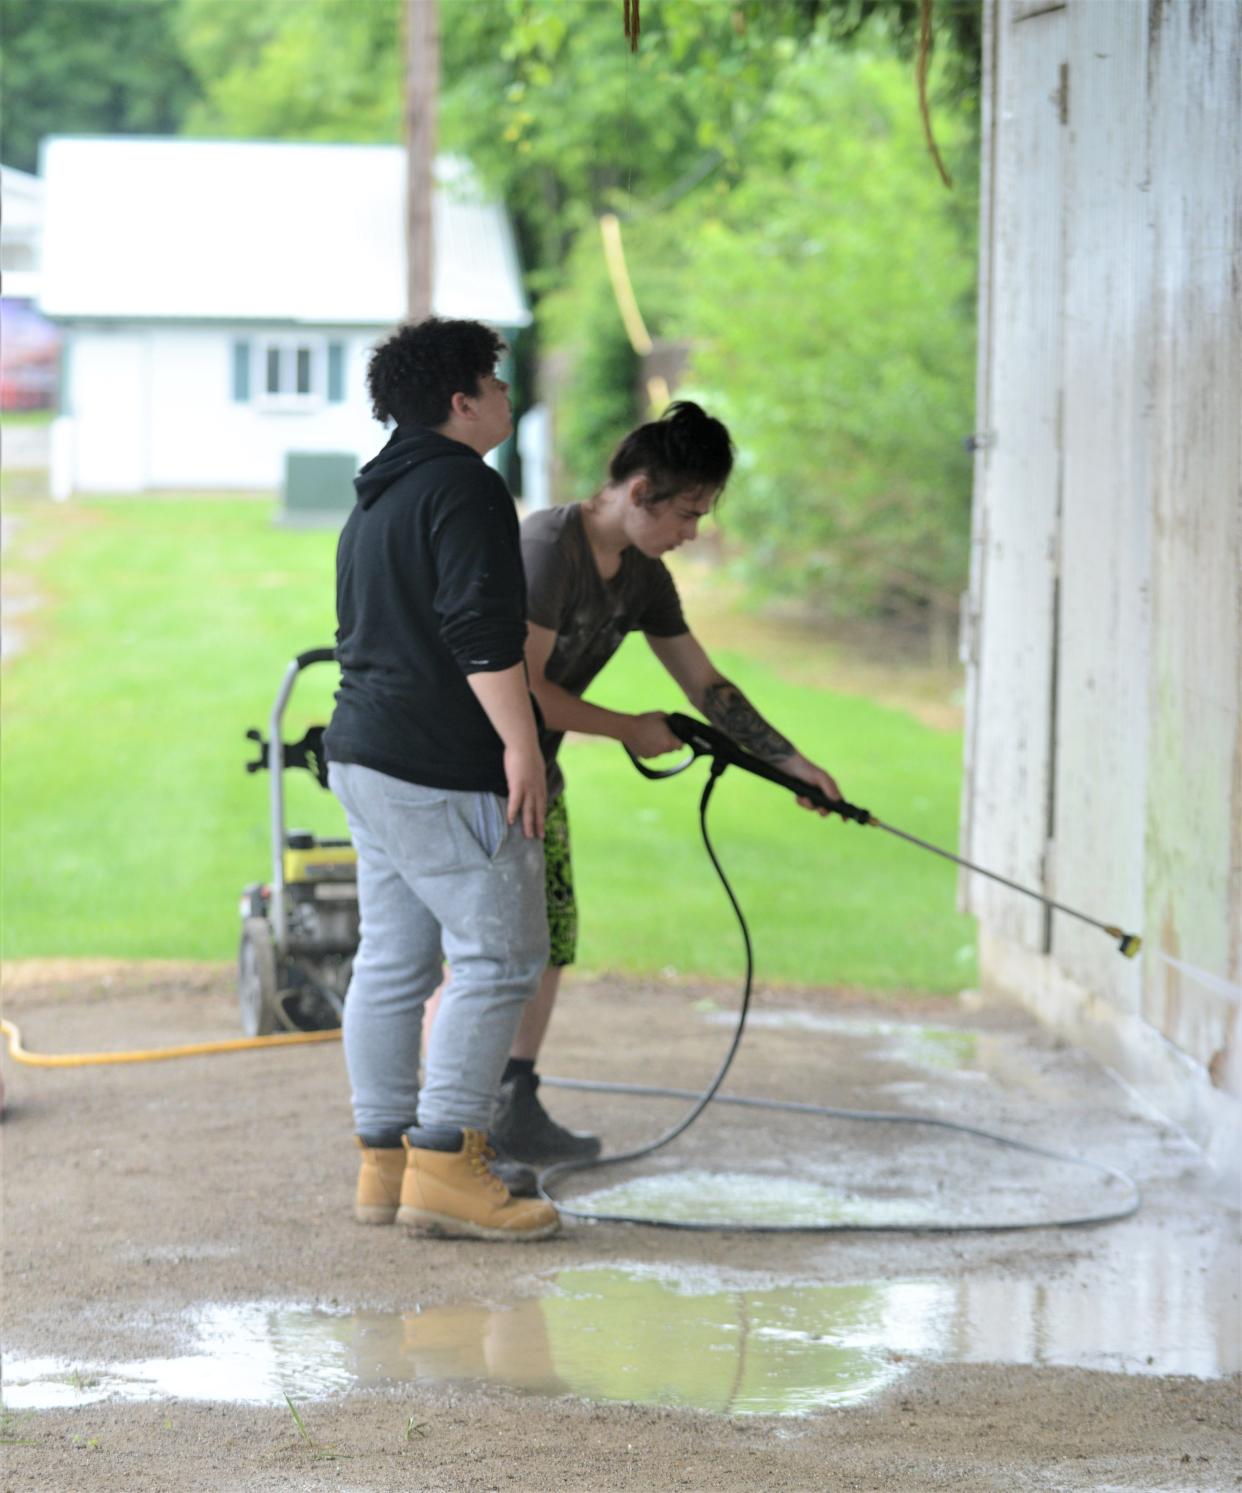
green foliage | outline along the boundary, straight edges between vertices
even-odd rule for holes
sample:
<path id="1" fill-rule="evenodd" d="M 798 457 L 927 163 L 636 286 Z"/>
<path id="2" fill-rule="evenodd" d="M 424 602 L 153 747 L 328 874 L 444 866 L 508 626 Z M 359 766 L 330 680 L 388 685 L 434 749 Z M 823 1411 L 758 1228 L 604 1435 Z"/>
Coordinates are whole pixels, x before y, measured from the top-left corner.
<path id="1" fill-rule="evenodd" d="M 607 207 L 655 212 L 708 179 L 734 180 L 746 167 L 746 141 L 786 68 L 816 35 L 845 48 L 861 36 L 882 36 L 907 59 L 913 50 L 920 9 L 913 0 L 643 0 L 640 50 L 631 55 L 623 36 L 621 0 L 442 0 L 444 75 L 441 114 L 445 144 L 466 154 L 518 216 L 529 261 L 535 267 L 559 266 L 582 227 Z M 955 98 L 972 99 L 978 76 L 979 0 L 940 0 L 935 9 Z"/>
<path id="2" fill-rule="evenodd" d="M 219 0 L 180 0 L 177 33 L 182 51 L 200 81 L 203 96 L 186 118 L 185 132 L 198 135 L 363 142 L 395 142 L 399 137 L 402 106 L 404 0 L 245 0 L 245 4 L 221 4 Z"/>
<path id="3" fill-rule="evenodd" d="M 691 348 L 690 382 L 733 426 L 742 458 L 729 498 L 729 529 L 743 542 L 749 574 L 824 611 L 880 611 L 946 618 L 965 575 L 970 469 L 960 442 L 972 425 L 974 246 L 973 64 L 959 52 L 933 70 L 935 129 L 959 185 L 946 194 L 926 151 L 908 55 L 914 43 L 916 4 L 648 4 L 638 56 L 624 53 L 613 4 L 556 5 L 547 0 L 496 0 L 452 13 L 476 65 L 446 74 L 445 124 L 525 224 L 544 342 L 557 378 L 558 445 L 572 492 L 597 486 L 611 445 L 634 410 L 620 323 L 606 279 L 595 218 L 606 208 L 620 212 L 638 299 L 652 333 Z M 940 8 L 951 37 L 969 41 L 978 22 L 976 5 Z M 497 45 L 500 11 L 508 14 L 508 30 Z"/>
<path id="4" fill-rule="evenodd" d="M 445 143 L 463 151 L 518 216 L 529 261 L 538 267 L 560 266 L 577 234 L 604 208 L 681 190 L 688 176 L 736 163 L 742 138 L 780 64 L 770 44 L 774 37 L 806 34 L 815 8 L 801 0 L 738 0 L 733 4 L 648 0 L 642 10 L 642 44 L 636 55 L 626 50 L 619 0 L 481 0 L 465 4 L 450 2 L 443 7 L 445 37 L 442 115 Z"/>
<path id="5" fill-rule="evenodd" d="M 179 0 L 0 0 L 0 58 L 4 68 L 4 163 L 31 172 L 37 168 L 39 143 L 45 134 L 104 133 L 174 134 L 197 91 L 196 79 L 180 55 L 172 28 Z"/>
<path id="6" fill-rule="evenodd" d="M 556 369 L 558 484 L 569 497 L 586 498 L 599 487 L 611 452 L 640 415 L 637 397 L 638 361 L 625 335 L 600 251 L 598 233 L 584 233 L 574 248 L 562 288 L 546 295 L 539 304 L 539 332 L 546 346 L 557 350 L 548 367 Z"/>
<path id="7" fill-rule="evenodd" d="M 442 124 L 445 143 L 461 150 L 514 213 L 538 305 L 540 332 L 556 377 L 557 445 L 564 491 L 582 495 L 598 486 L 612 448 L 637 417 L 637 360 L 628 346 L 602 260 L 596 219 L 603 210 L 674 199 L 709 177 L 730 180 L 742 169 L 742 143 L 789 54 L 771 43 L 808 33 L 815 9 L 799 0 L 742 0 L 734 6 L 651 0 L 643 7 L 643 41 L 637 55 L 627 51 L 618 3 L 594 0 L 569 6 L 549 0 L 490 0 L 444 6 L 445 54 Z"/>
<path id="8" fill-rule="evenodd" d="M 905 68 L 866 50 L 847 54 L 817 40 L 792 61 L 749 143 L 746 175 L 693 223 L 680 222 L 690 248 L 683 296 L 664 325 L 694 343 L 693 373 L 738 435 L 742 460 L 729 497 L 729 526 L 746 545 L 749 569 L 774 591 L 796 591 L 822 611 L 945 608 L 952 604 L 964 573 L 969 511 L 969 465 L 961 441 L 971 427 L 973 361 L 973 220 L 968 157 L 958 165 L 966 187 L 947 195 L 928 162 Z M 938 126 L 946 149 L 964 156 L 969 133 L 960 114 L 941 107 Z"/>

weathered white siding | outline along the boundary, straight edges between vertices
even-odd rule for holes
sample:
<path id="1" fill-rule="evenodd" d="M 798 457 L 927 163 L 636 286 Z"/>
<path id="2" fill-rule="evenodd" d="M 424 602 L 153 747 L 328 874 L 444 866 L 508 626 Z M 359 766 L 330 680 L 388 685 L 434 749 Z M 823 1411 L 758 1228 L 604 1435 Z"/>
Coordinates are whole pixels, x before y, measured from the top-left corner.
<path id="1" fill-rule="evenodd" d="M 1100 933 L 966 878 L 965 902 L 980 918 L 984 983 L 1011 990 L 1064 1026 L 1106 1033 L 1113 1061 L 1125 1060 L 1178 1108 L 1177 1090 L 1201 1089 L 1179 1108 L 1207 1136 L 1223 1111 L 1211 1094 L 1242 1095 L 1236 990 L 1242 981 L 1242 10 L 1233 0 L 988 0 L 986 26 L 979 429 L 986 442 L 976 461 L 974 550 L 970 598 L 968 763 L 962 835 L 970 857 L 1146 937 L 1140 962 L 1123 961 Z M 1163 954 L 1198 968 L 1198 977 L 1177 970 Z"/>
<path id="2" fill-rule="evenodd" d="M 995 53 L 989 107 L 995 127 L 990 139 L 993 183 L 1022 179 L 1027 191 L 988 193 L 992 251 L 980 324 L 985 329 L 994 317 L 1003 346 L 983 344 L 977 429 L 976 488 L 986 498 L 975 506 L 973 623 L 965 629 L 971 651 L 970 780 L 964 836 L 966 856 L 1028 886 L 1043 888 L 1050 791 L 1050 705 L 1053 689 L 1057 522 L 1060 503 L 1060 386 L 1063 282 L 1060 215 L 1049 207 L 1063 196 L 1064 146 L 1060 123 L 1060 73 L 1064 52 L 1064 13 L 1052 12 L 1030 20 L 1024 47 Z M 1044 916 L 1038 904 L 977 878 L 970 887 L 970 910 L 1027 948 L 1044 948 Z"/>
<path id="3" fill-rule="evenodd" d="M 1150 491 L 1146 455 L 1153 345 L 1151 323 L 1151 218 L 1155 200 L 1147 174 L 1143 105 L 1148 17 L 1144 3 L 1112 4 L 1070 4 L 1066 16 L 1065 190 L 1062 202 L 1064 276 L 1062 395 L 1063 496 L 1059 548 L 1058 684 L 1056 706 L 1053 839 L 1049 861 L 1054 896 L 1130 928 L 1142 925 L 1147 723 L 1146 719 L 1150 529 Z M 1138 1009 L 1140 966 L 1121 958 L 1100 933 L 1064 916 L 1053 916 L 1052 953 L 1062 968 L 1091 989 L 1105 989 L 1127 1009 Z"/>
<path id="4" fill-rule="evenodd" d="M 296 338 L 340 341 L 345 346 L 345 398 L 338 403 L 316 398 L 300 408 L 273 408 L 254 396 L 243 403 L 232 398 L 232 344 L 242 338 L 257 350 L 265 332 L 278 336 L 280 329 L 226 326 L 108 326 L 75 328 L 68 336 L 68 384 L 54 482 L 57 493 L 176 489 L 275 491 L 282 484 L 287 451 L 351 452 L 360 463 L 378 451 L 386 436 L 372 417 L 365 385 L 366 357 L 381 329 L 299 328 Z M 261 370 L 256 366 L 252 384 L 256 389 Z"/>
<path id="5" fill-rule="evenodd" d="M 1242 536 L 1242 4 L 1153 5 L 1148 69 L 1150 173 L 1164 184 L 1155 218 L 1152 306 L 1158 349 L 1151 385 L 1151 476 L 1154 627 L 1150 684 L 1150 774 L 1145 915 L 1152 941 L 1176 957 L 1242 981 Z M 1239 1054 L 1238 1009 L 1182 977 L 1172 966 L 1147 963 L 1143 1013 L 1174 1041 L 1223 1076 L 1225 1038 L 1232 1013 L 1235 1059 Z"/>

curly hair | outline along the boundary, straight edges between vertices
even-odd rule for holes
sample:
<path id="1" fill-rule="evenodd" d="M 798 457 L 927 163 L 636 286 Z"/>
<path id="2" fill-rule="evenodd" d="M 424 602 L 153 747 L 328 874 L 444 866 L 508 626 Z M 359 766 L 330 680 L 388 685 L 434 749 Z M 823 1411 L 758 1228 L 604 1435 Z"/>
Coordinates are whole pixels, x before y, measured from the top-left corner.
<path id="1" fill-rule="evenodd" d="M 431 318 L 416 324 L 405 324 L 373 350 L 366 379 L 376 420 L 438 428 L 449 419 L 453 394 L 479 395 L 479 380 L 492 374 L 507 345 L 492 328 L 475 321 Z"/>
<path id="2" fill-rule="evenodd" d="M 724 488 L 733 467 L 734 449 L 727 427 L 692 401 L 675 401 L 661 418 L 633 429 L 619 444 L 609 464 L 610 481 L 618 484 L 642 472 L 652 487 L 644 502 L 648 508 L 690 491 L 711 491 L 714 500 Z"/>

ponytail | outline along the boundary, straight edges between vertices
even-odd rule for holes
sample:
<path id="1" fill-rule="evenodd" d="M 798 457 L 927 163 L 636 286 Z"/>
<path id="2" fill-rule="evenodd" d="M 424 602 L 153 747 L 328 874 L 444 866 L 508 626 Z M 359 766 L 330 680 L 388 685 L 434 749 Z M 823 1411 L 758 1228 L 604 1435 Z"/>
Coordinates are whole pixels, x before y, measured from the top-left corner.
<path id="1" fill-rule="evenodd" d="M 652 486 L 645 503 L 650 507 L 685 492 L 705 489 L 717 494 L 729 479 L 735 452 L 726 426 L 692 401 L 679 401 L 672 403 L 660 419 L 637 427 L 623 439 L 610 461 L 609 478 L 616 485 L 642 472 Z"/>

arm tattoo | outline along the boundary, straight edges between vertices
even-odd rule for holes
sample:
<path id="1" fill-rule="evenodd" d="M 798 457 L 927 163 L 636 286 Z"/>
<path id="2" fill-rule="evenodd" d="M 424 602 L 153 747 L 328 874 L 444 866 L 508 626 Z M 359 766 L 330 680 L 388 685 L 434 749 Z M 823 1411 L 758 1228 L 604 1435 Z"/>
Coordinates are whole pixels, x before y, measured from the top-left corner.
<path id="1" fill-rule="evenodd" d="M 772 763 L 795 753 L 794 746 L 763 719 L 740 690 L 728 681 L 722 680 L 707 686 L 704 695 L 703 711 L 709 721 L 727 734 L 737 745 L 766 762 Z"/>

